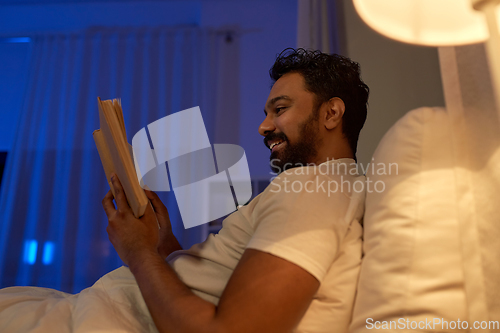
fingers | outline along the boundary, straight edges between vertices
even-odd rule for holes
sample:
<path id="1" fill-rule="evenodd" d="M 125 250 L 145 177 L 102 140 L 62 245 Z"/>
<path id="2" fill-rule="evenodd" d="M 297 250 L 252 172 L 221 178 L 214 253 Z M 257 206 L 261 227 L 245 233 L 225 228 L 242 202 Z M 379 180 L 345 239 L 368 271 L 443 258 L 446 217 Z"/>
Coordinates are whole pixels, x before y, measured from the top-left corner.
<path id="1" fill-rule="evenodd" d="M 109 220 L 113 214 L 114 214 L 116 210 L 114 205 L 113 202 L 113 195 L 110 189 L 105 196 L 102 201 L 102 205 L 106 214 Z"/>
<path id="2" fill-rule="evenodd" d="M 123 188 L 116 174 L 112 174 L 111 179 L 113 187 L 115 191 L 115 200 L 117 207 L 118 211 L 125 211 L 130 210 Z"/>
<path id="3" fill-rule="evenodd" d="M 158 195 L 154 192 L 149 190 L 144 189 L 146 190 L 144 190 L 146 195 L 150 200 L 151 201 L 156 200 L 154 199 L 159 199 Z"/>
<path id="4" fill-rule="evenodd" d="M 152 204 L 155 211 L 164 214 L 168 214 L 167 208 L 164 205 L 161 201 L 157 194 L 155 192 L 147 190 L 145 190 L 146 195 L 149 199 Z"/>
<path id="5" fill-rule="evenodd" d="M 151 203 L 151 201 L 149 201 L 149 204 L 147 208 L 146 207 L 147 212 L 149 210 L 152 215 L 154 216 L 156 223 L 158 227 L 158 229 L 161 229 L 161 225 L 160 224 L 157 216 L 155 212 Z M 146 214 L 143 215 L 143 216 L 144 217 Z"/>
<path id="6" fill-rule="evenodd" d="M 165 206 L 160 199 L 158 195 L 154 192 L 148 190 L 144 190 L 151 203 L 156 213 L 158 223 L 160 228 L 165 230 L 169 230 L 171 229 L 171 225 L 167 208 Z"/>

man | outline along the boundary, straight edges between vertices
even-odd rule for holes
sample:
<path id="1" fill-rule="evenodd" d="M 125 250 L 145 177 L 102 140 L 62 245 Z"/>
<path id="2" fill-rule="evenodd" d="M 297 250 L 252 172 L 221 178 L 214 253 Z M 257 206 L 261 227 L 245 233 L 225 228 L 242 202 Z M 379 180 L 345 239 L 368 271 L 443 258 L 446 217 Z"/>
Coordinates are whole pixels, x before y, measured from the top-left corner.
<path id="1" fill-rule="evenodd" d="M 188 250 L 183 251 L 172 233 L 167 210 L 155 193 L 146 191 L 154 209 L 148 209 L 143 217 L 136 219 L 131 212 L 118 179 L 114 176 L 112 180 L 116 193 L 117 210 L 110 191 L 102 201 L 109 220 L 107 231 L 115 249 L 134 275 L 159 332 L 345 332 L 349 323 L 361 257 L 361 228 L 359 223 L 363 213 L 363 190 L 355 190 L 354 182 L 360 182 L 354 163 L 358 136 L 366 118 L 368 87 L 361 81 L 357 64 L 344 57 L 311 51 L 287 49 L 279 55 L 270 73 L 274 82 L 264 109 L 266 117 L 258 129 L 271 151 L 271 166 L 278 175 L 266 190 L 248 204 L 227 217 L 220 232 Z M 162 227 L 158 232 L 157 219 Z"/>

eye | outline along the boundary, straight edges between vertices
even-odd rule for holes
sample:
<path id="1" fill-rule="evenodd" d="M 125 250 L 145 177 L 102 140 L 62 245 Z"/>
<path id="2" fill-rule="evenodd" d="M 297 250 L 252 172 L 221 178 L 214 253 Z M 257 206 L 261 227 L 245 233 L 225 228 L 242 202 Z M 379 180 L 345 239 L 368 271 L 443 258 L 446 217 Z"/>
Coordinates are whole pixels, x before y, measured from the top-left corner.
<path id="1" fill-rule="evenodd" d="M 278 107 L 277 106 L 276 111 L 277 114 L 280 113 L 288 107 Z"/>

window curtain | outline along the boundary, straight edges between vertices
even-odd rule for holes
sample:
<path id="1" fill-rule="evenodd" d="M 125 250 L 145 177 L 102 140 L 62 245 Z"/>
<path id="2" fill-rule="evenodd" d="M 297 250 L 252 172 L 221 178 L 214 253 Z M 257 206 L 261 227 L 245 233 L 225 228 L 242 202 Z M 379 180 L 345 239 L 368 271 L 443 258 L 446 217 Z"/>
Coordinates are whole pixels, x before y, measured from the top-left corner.
<path id="1" fill-rule="evenodd" d="M 297 46 L 306 49 L 319 50 L 326 53 L 346 54 L 345 39 L 345 31 L 344 24 L 342 0 L 298 0 Z"/>
<path id="2" fill-rule="evenodd" d="M 238 64 L 239 35 L 237 29 L 217 30 L 192 27 L 166 28 L 149 28 L 91 29 L 80 33 L 39 35 L 32 38 L 29 77 L 14 146 L 8 157 L 0 197 L 0 287 L 19 285 L 35 285 L 75 293 L 93 284 L 99 277 L 122 264 L 108 239 L 106 231 L 107 219 L 101 205 L 101 200 L 109 189 L 91 133 L 100 127 L 97 106 L 97 96 L 102 99 L 121 98 L 129 143 L 137 131 L 154 121 L 172 113 L 196 106 L 200 106 L 209 137 L 213 143 L 220 91 L 238 88 Z M 158 193 L 169 210 L 175 234 L 185 248 L 201 240 L 200 227 L 184 230 L 174 195 L 169 192 Z M 171 143 L 179 142 L 183 137 L 171 137 Z"/>

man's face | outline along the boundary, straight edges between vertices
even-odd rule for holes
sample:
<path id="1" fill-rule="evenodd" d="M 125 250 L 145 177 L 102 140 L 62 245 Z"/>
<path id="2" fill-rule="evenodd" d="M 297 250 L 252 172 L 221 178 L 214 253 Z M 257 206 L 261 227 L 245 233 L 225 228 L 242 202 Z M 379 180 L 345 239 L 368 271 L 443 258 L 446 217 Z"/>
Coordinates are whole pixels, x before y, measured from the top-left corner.
<path id="1" fill-rule="evenodd" d="M 265 137 L 264 142 L 271 151 L 270 159 L 272 171 L 278 174 L 287 169 L 312 163 L 317 154 L 317 148 L 320 144 L 318 114 L 319 110 L 315 108 L 315 95 L 305 89 L 304 79 L 300 73 L 287 73 L 274 83 L 265 106 L 266 117 L 259 127 L 259 133 Z"/>

